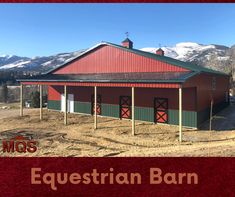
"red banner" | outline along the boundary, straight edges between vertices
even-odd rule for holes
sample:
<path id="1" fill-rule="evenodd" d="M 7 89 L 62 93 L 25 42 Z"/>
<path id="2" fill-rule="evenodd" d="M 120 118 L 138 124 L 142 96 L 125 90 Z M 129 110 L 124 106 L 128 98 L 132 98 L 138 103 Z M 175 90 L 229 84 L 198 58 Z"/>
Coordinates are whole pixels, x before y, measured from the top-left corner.
<path id="1" fill-rule="evenodd" d="M 235 196 L 235 158 L 21 158 L 0 158 L 0 180 L 1 196 L 231 196 Z"/>

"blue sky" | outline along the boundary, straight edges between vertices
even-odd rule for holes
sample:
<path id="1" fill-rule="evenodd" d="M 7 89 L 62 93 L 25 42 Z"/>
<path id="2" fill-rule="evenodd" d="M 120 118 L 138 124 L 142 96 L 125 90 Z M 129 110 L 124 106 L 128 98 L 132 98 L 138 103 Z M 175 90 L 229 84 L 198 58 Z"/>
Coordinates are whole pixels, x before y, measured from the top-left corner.
<path id="1" fill-rule="evenodd" d="M 119 44 L 125 37 L 125 32 L 130 32 L 130 38 L 134 43 L 134 48 L 151 47 L 158 47 L 159 43 L 163 46 L 172 46 L 179 42 L 183 42 L 190 41 L 205 44 L 220 44 L 230 46 L 235 44 L 235 4 L 145 4 L 140 4 L 0 4 L 0 54 L 13 54 L 30 57 L 37 56 L 50 55 L 62 52 L 69 52 L 91 47 L 103 40 Z"/>

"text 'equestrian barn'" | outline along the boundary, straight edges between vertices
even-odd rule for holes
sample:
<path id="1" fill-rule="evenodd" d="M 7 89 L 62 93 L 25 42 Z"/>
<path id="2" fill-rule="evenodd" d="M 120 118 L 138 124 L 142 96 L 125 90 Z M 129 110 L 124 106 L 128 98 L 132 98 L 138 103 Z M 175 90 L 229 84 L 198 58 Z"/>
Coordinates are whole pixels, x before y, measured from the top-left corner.
<path id="1" fill-rule="evenodd" d="M 182 126 L 197 128 L 202 123 L 209 118 L 211 102 L 213 102 L 213 113 L 217 112 L 229 104 L 229 76 L 223 73 L 199 66 L 177 60 L 164 56 L 164 50 L 158 49 L 155 54 L 133 49 L 133 43 L 128 38 L 122 42 L 122 46 L 106 42 L 103 42 L 84 52 L 72 60 L 53 70 L 43 75 L 31 78 L 18 80 L 21 82 L 21 98 L 23 97 L 23 85 L 36 84 L 40 85 L 40 92 L 42 97 L 42 85 L 48 85 L 48 109 L 64 111 L 65 123 L 67 125 L 67 112 L 74 113 L 94 114 L 95 129 L 97 126 L 97 115 L 106 116 L 124 119 L 132 119 L 132 132 L 134 135 L 135 127 L 135 120 L 139 120 L 165 124 L 179 125 L 180 135 L 180 142 Z M 23 101 L 21 100 L 21 115 L 23 115 Z M 40 110 L 40 116 L 42 119 L 42 110 Z"/>

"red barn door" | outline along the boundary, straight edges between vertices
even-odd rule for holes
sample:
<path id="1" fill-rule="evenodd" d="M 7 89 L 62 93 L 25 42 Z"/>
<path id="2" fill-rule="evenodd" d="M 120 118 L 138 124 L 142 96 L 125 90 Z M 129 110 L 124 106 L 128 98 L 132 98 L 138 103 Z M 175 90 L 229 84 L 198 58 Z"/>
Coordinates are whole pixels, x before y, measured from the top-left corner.
<path id="1" fill-rule="evenodd" d="M 121 96 L 120 99 L 120 118 L 124 118 L 129 119 L 131 118 L 131 97 L 129 96 Z"/>
<path id="2" fill-rule="evenodd" d="M 168 99 L 166 98 L 155 98 L 154 101 L 154 110 L 155 122 L 162 123 L 168 123 Z"/>
<path id="3" fill-rule="evenodd" d="M 97 106 L 96 111 L 97 115 L 101 115 L 101 95 L 97 95 Z M 92 100 L 91 105 L 91 114 L 93 115 L 95 111 L 95 108 L 94 95 L 91 96 L 91 102 Z"/>

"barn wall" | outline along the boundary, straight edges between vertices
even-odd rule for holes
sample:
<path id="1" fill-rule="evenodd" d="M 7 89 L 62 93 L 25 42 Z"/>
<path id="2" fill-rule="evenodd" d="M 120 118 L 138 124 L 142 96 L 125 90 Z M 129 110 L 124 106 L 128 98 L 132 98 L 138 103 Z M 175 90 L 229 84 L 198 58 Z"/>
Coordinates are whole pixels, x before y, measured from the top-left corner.
<path id="1" fill-rule="evenodd" d="M 173 124 L 178 125 L 178 89 L 170 89 L 136 88 L 135 93 L 135 119 L 140 120 L 154 122 L 154 98 L 157 97 L 164 98 L 168 98 L 168 102 L 169 108 L 168 112 L 169 118 L 168 120 L 169 124 Z M 114 88 L 108 87 L 106 88 L 97 88 L 97 94 L 101 95 L 101 115 L 119 118 L 120 109 L 119 102 L 119 96 L 131 96 L 131 88 Z M 191 127 L 197 127 L 196 102 L 196 88 L 184 88 L 183 91 L 183 125 Z M 91 97 L 93 93 L 94 87 L 68 87 L 68 94 L 74 94 L 75 102 L 75 112 L 91 114 Z M 49 91 L 48 102 L 48 108 L 53 109 L 60 110 L 60 98 L 63 91 L 63 86 L 49 86 L 48 93 Z"/>
<path id="2" fill-rule="evenodd" d="M 218 112 L 227 106 L 228 106 L 229 102 L 228 103 L 229 94 L 228 96 L 229 90 L 229 77 L 227 76 L 211 74 L 205 74 L 205 73 L 196 76 L 189 80 L 185 85 L 186 86 L 192 86 L 194 85 L 197 89 L 197 103 L 198 121 L 198 125 L 199 125 L 209 118 L 210 112 L 211 99 L 215 100 L 214 101 L 213 109 L 213 113 L 217 113 Z"/>
<path id="3" fill-rule="evenodd" d="M 93 88 L 91 87 L 67 87 L 67 93 L 70 94 L 74 94 L 74 112 L 91 114 L 91 96 L 93 93 Z M 51 109 L 57 110 L 61 110 L 61 94 L 65 93 L 64 92 L 64 87 L 62 86 L 48 86 L 48 108 Z"/>
<path id="4" fill-rule="evenodd" d="M 48 86 L 48 109 L 57 110 L 61 110 L 61 102 L 60 100 L 61 94 L 63 91 L 63 87 L 61 86 Z"/>
<path id="5" fill-rule="evenodd" d="M 110 73 L 131 72 L 176 72 L 187 71 L 189 70 L 179 67 L 175 66 L 159 61 L 149 58 L 145 57 L 111 46 L 103 46 L 77 60 L 62 68 L 54 72 L 54 74 L 79 74 L 84 73 L 82 74 L 91 73 Z"/>
<path id="6" fill-rule="evenodd" d="M 210 107 L 211 99 L 212 97 L 214 101 L 213 108 L 213 114 L 217 113 L 229 105 L 229 79 L 228 77 L 220 76 L 215 76 L 207 74 L 205 74 L 201 77 L 198 89 L 198 125 L 202 124 L 205 120 L 209 119 L 210 113 Z M 215 79 L 215 86 L 214 84 L 215 89 L 213 90 L 212 91 L 213 76 Z M 203 86 L 202 82 L 203 80 L 204 84 Z"/>

